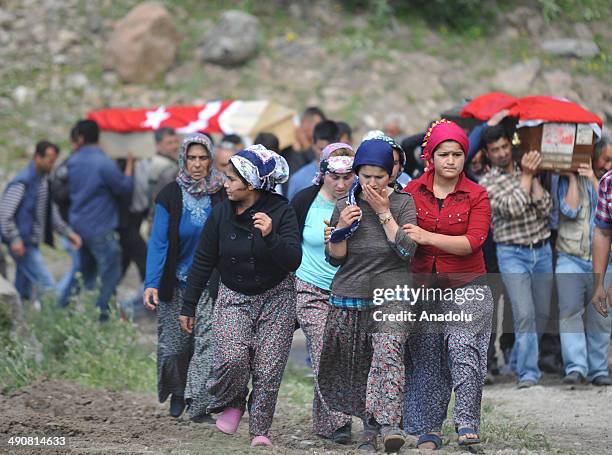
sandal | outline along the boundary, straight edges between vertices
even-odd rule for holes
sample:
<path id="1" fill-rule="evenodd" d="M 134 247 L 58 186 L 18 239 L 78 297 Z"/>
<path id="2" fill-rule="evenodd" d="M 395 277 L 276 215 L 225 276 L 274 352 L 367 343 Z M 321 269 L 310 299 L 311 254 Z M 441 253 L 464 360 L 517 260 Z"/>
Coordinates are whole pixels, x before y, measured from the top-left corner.
<path id="1" fill-rule="evenodd" d="M 430 450 L 438 450 L 442 447 L 443 443 L 442 438 L 438 435 L 434 433 L 427 433 L 420 436 L 419 437 L 417 443 L 417 449 L 421 445 L 425 443 L 430 442 L 434 444 L 435 448 Z"/>
<path id="2" fill-rule="evenodd" d="M 377 452 L 377 434 L 375 431 L 367 430 L 362 432 L 359 438 L 359 444 L 357 448 L 359 450 L 369 452 Z"/>
<path id="3" fill-rule="evenodd" d="M 463 446 L 478 444 L 481 442 L 477 431 L 473 428 L 467 427 L 462 428 L 458 429 L 457 433 L 459 437 L 458 441 L 458 445 Z M 470 434 L 474 434 L 478 436 L 475 438 L 469 438 L 466 436 Z"/>

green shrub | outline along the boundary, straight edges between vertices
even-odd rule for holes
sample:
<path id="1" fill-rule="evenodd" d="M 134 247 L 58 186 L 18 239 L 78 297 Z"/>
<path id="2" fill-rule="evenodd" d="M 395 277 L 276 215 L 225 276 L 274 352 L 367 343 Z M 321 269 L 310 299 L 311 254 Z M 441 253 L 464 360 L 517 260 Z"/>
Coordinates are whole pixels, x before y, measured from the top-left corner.
<path id="1" fill-rule="evenodd" d="M 27 310 L 25 328 L 21 337 L 11 340 L 0 353 L 0 387 L 5 391 L 21 387 L 43 374 L 56 378 L 71 379 L 92 387 L 103 387 L 113 390 L 128 390 L 154 391 L 156 387 L 155 358 L 152 352 L 138 343 L 140 332 L 132 323 L 120 320 L 115 313 L 107 323 L 100 324 L 92 297 L 85 297 L 85 302 L 75 308 L 71 306 L 65 309 L 59 308 L 53 301 L 45 301 L 40 311 Z"/>

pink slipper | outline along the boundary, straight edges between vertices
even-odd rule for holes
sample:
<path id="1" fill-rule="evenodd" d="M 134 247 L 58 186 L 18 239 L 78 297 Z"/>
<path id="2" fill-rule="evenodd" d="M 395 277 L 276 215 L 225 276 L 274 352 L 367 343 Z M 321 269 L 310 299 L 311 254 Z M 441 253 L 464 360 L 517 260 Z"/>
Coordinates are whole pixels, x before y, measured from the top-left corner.
<path id="1" fill-rule="evenodd" d="M 251 445 L 251 447 L 262 446 L 272 447 L 272 444 L 269 438 L 265 436 L 257 436 L 252 440 Z"/>
<path id="2" fill-rule="evenodd" d="M 243 412 L 242 410 L 235 408 L 228 407 L 224 409 L 220 416 L 216 420 L 216 427 L 222 432 L 226 434 L 233 434 L 237 431 Z"/>

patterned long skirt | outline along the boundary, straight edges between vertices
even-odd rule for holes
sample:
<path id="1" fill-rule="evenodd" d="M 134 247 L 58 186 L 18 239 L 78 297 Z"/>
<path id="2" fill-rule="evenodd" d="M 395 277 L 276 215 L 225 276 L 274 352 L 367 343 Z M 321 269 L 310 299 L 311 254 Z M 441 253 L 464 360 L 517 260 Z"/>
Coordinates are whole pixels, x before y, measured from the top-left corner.
<path id="1" fill-rule="evenodd" d="M 427 322 L 421 322 L 419 331 L 410 337 L 407 344 L 412 371 L 406 378 L 406 397 L 404 413 L 404 428 L 407 433 L 418 435 L 429 432 L 439 432 L 446 417 L 452 391 L 455 391 L 455 406 L 453 412 L 453 423 L 459 427 L 470 427 L 479 432 L 480 423 L 482 391 L 487 373 L 487 353 L 492 324 L 493 300 L 489 286 L 470 285 L 460 289 L 481 289 L 473 298 L 467 299 L 459 304 L 455 302 L 441 303 L 442 312 L 461 311 L 473 317 L 471 321 L 450 321 L 435 325 L 426 326 Z"/>
<path id="2" fill-rule="evenodd" d="M 206 414 L 207 410 L 212 398 L 207 389 L 207 383 L 211 375 L 213 363 L 213 318 L 214 300 L 210 298 L 207 290 L 205 290 L 197 306 L 195 324 L 193 334 L 193 352 L 189 366 L 185 391 L 185 397 L 188 407 L 188 413 L 190 417 L 194 417 Z"/>
<path id="3" fill-rule="evenodd" d="M 323 338 L 328 314 L 331 308 L 329 304 L 329 295 L 311 284 L 296 278 L 297 300 L 296 313 L 299 324 L 305 335 L 311 357 L 313 372 L 315 377 L 314 386 L 313 411 L 313 432 L 324 437 L 330 437 L 334 431 L 351 422 L 351 416 L 343 413 L 332 411 L 323 398 L 318 382 L 319 366 L 323 342 Z"/>
<path id="4" fill-rule="evenodd" d="M 248 381 L 252 380 L 252 390 L 248 400 L 250 436 L 267 435 L 272 422 L 282 376 L 288 359 L 295 326 L 295 305 L 296 293 L 294 276 L 289 276 L 276 286 L 260 295 L 248 296 L 234 291 L 221 284 L 214 310 L 213 325 L 214 348 L 213 372 L 207 387 L 214 398 L 209 407 L 210 412 L 221 412 L 226 406 L 245 410 L 248 391 Z"/>
<path id="5" fill-rule="evenodd" d="M 323 397 L 333 411 L 359 417 L 367 421 L 372 417 L 381 425 L 399 426 L 402 414 L 405 378 L 404 349 L 406 334 L 395 331 L 377 332 L 381 328 L 372 323 L 374 310 L 358 310 L 332 307 L 329 312 L 326 324 L 318 377 L 318 383 Z"/>

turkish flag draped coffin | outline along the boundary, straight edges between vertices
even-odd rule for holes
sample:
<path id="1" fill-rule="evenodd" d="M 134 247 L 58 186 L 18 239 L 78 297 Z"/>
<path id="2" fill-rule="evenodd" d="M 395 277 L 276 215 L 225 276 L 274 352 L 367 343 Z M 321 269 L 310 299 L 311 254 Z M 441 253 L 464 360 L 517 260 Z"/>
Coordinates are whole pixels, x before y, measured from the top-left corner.
<path id="1" fill-rule="evenodd" d="M 581 163 L 589 163 L 596 138 L 601 135 L 602 119 L 575 103 L 565 99 L 547 96 L 531 96 L 516 99 L 503 93 L 489 93 L 480 96 L 465 105 L 461 112 L 462 117 L 475 118 L 485 121 L 502 109 L 509 109 L 508 117 L 515 119 L 522 152 L 537 150 L 541 152 L 543 161 L 539 168 L 543 170 L 577 170 Z"/>
<path id="2" fill-rule="evenodd" d="M 100 144 L 109 156 L 116 158 L 125 157 L 129 152 L 136 157 L 145 157 L 154 154 L 155 150 L 153 131 L 162 127 L 169 127 L 184 135 L 199 132 L 205 132 L 211 134 L 239 134 L 253 138 L 260 132 L 274 133 L 279 139 L 281 149 L 294 142 L 294 111 L 283 106 L 267 101 L 243 101 L 223 100 L 209 102 L 204 105 L 192 106 L 174 106 L 170 107 L 160 106 L 148 109 L 124 109 L 114 108 L 89 112 L 87 118 L 97 121 L 101 131 Z"/>

